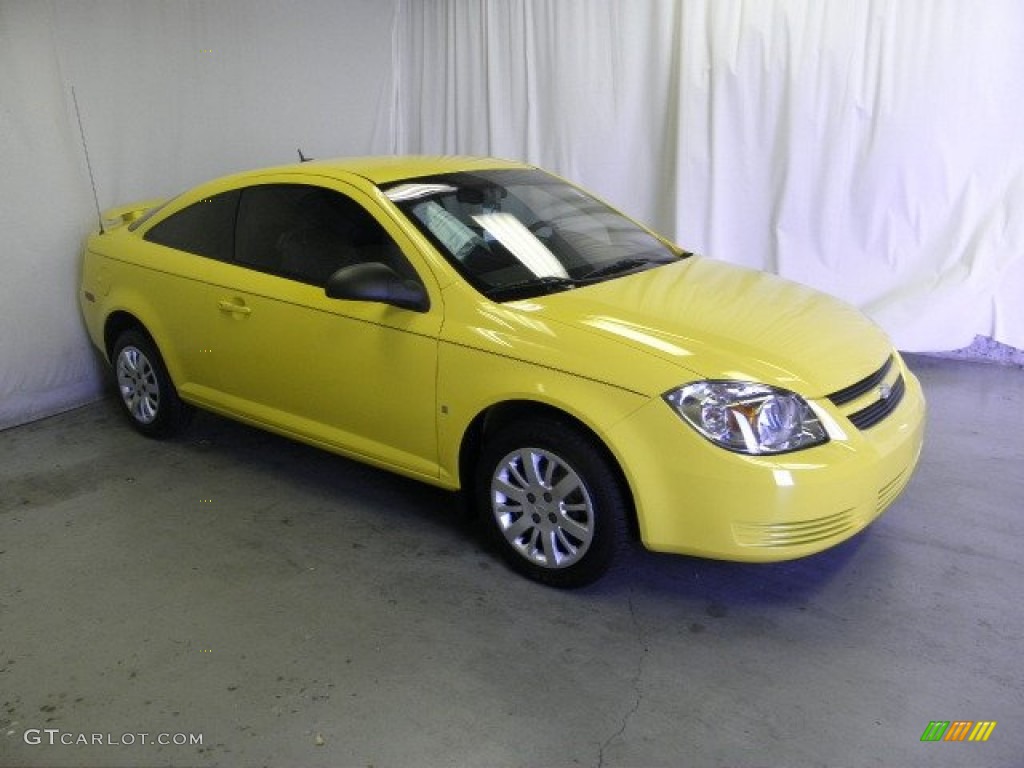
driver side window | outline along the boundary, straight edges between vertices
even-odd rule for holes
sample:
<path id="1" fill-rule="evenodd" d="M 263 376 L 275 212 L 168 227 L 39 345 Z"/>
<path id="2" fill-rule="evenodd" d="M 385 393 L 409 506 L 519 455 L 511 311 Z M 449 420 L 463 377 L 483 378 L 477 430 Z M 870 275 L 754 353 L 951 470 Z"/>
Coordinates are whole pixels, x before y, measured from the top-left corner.
<path id="1" fill-rule="evenodd" d="M 364 262 L 383 262 L 404 278 L 417 278 L 396 244 L 372 215 L 353 200 L 335 191 L 315 186 L 294 184 L 268 184 L 249 187 L 242 191 L 236 226 L 235 259 L 237 263 L 258 270 L 323 287 L 330 276 L 340 268 Z"/>

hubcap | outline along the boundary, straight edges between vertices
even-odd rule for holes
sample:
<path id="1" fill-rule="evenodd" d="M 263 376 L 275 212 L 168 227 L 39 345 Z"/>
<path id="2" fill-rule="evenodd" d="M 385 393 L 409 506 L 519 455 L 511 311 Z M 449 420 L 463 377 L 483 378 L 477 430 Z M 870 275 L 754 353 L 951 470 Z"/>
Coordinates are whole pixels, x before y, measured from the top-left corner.
<path id="1" fill-rule="evenodd" d="M 137 421 L 143 424 L 150 424 L 157 417 L 160 400 L 160 392 L 155 370 L 146 356 L 137 347 L 127 346 L 120 352 L 117 360 L 116 373 L 121 396 L 131 416 Z"/>
<path id="2" fill-rule="evenodd" d="M 545 568 L 559 569 L 571 566 L 585 554 L 594 537 L 594 513 L 590 496 L 577 473 L 560 457 L 546 449 L 524 448 L 507 454 L 498 465 L 492 478 L 491 495 L 493 514 L 506 541 L 523 557 L 532 563 Z"/>

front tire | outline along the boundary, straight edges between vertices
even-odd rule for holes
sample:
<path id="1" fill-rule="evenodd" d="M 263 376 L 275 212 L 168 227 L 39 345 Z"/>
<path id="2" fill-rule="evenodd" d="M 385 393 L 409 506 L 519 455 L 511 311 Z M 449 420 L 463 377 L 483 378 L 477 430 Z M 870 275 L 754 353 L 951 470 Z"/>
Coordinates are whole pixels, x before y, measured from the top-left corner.
<path id="1" fill-rule="evenodd" d="M 555 587 L 572 588 L 587 585 L 601 577 L 611 566 L 617 551 L 625 544 L 628 507 L 614 464 L 589 436 L 579 429 L 560 422 L 534 420 L 508 425 L 485 442 L 476 477 L 476 502 L 485 534 L 514 570 L 532 579 Z"/>
<path id="2" fill-rule="evenodd" d="M 161 357 L 152 341 L 140 331 L 134 329 L 123 332 L 118 338 L 113 349 L 113 368 L 121 402 L 133 427 L 147 437 L 163 438 L 172 436 L 183 428 L 191 414 L 191 409 L 180 400 Z"/>

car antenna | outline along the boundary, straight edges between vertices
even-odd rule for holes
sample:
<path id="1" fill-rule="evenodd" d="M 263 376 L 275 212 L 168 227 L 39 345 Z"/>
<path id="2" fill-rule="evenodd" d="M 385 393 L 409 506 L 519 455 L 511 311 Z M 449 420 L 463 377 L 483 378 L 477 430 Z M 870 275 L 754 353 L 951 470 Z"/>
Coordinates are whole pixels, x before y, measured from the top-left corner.
<path id="1" fill-rule="evenodd" d="M 93 172 L 90 160 L 76 93 L 73 84 L 71 90 L 79 129 L 94 199 L 99 225 L 100 233 L 105 234 L 104 222 L 100 208 Z"/>
<path id="2" fill-rule="evenodd" d="M 300 162 L 308 162 L 314 159 L 303 155 L 301 148 L 298 148 L 298 153 L 300 160 Z"/>

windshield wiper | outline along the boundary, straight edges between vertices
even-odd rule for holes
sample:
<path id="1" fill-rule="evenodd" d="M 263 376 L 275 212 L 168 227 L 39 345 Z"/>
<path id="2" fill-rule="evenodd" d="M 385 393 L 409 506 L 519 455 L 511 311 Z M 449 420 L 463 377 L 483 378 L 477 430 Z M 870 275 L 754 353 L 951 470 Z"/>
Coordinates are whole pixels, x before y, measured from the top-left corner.
<path id="1" fill-rule="evenodd" d="M 643 267 L 656 266 L 672 263 L 672 260 L 652 257 L 628 257 L 610 263 L 592 270 L 578 277 L 548 276 L 540 276 L 509 284 L 496 286 L 485 291 L 488 298 L 495 299 L 520 292 L 534 290 L 538 293 L 550 293 L 560 290 L 566 290 L 591 284 L 610 276 L 635 270 Z"/>
<path id="2" fill-rule="evenodd" d="M 578 278 L 579 282 L 588 282 L 605 277 L 631 271 L 644 266 L 670 263 L 666 260 L 647 257 L 627 257 L 594 269 Z"/>
<path id="3" fill-rule="evenodd" d="M 549 293 L 559 290 L 567 290 L 583 284 L 581 280 L 558 276 L 541 276 L 505 285 L 501 285 L 485 290 L 485 295 L 492 300 L 510 294 L 537 289 L 537 293 Z"/>

